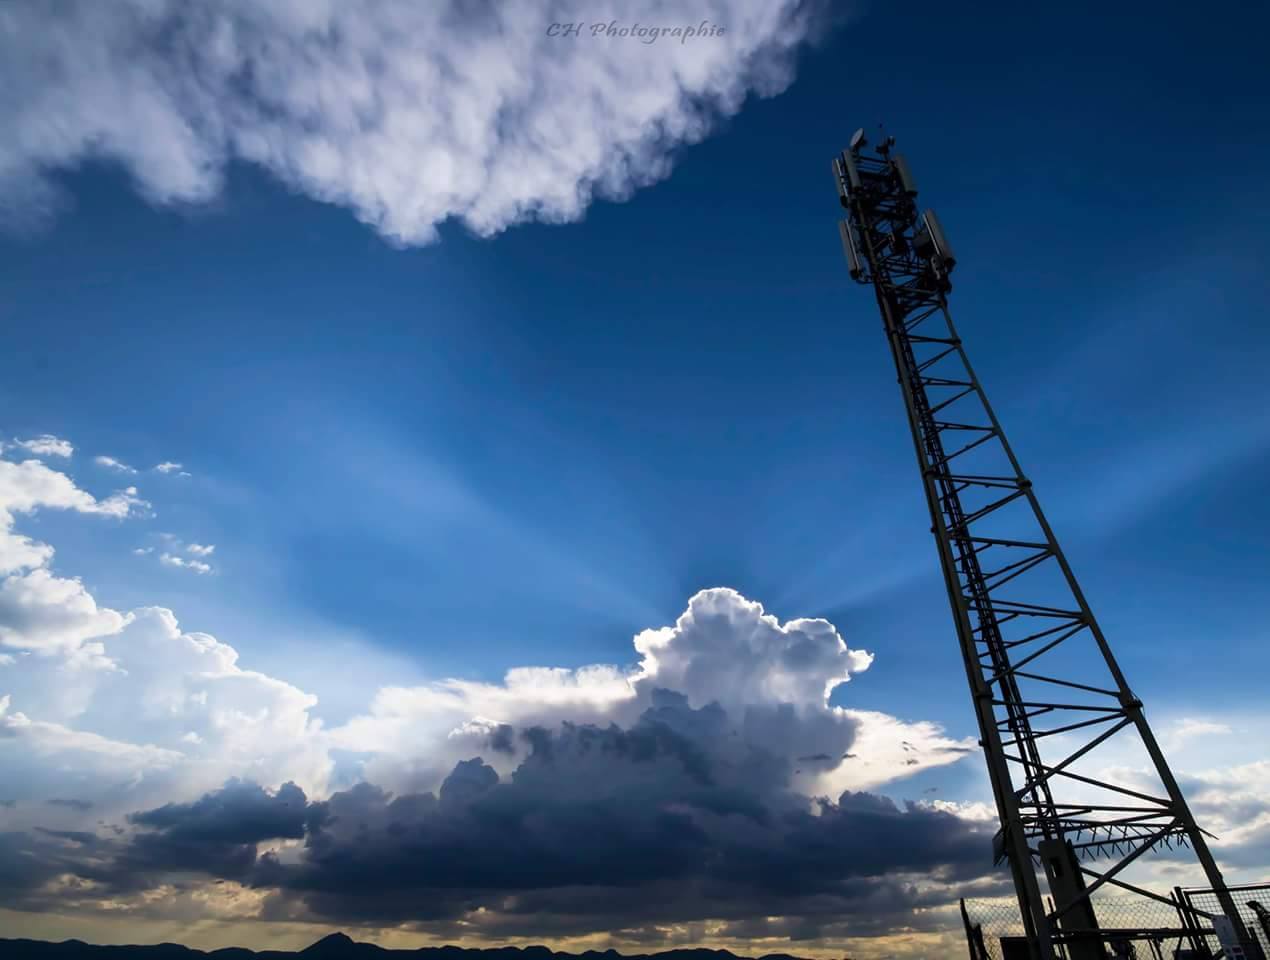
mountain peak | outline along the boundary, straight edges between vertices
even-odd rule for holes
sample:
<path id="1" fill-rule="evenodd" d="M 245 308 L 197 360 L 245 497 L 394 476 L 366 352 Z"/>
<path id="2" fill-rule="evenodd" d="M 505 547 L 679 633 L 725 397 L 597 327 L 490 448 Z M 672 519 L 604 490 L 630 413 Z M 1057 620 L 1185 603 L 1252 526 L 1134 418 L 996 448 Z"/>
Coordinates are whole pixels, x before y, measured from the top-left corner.
<path id="1" fill-rule="evenodd" d="M 334 932 L 324 937 L 301 951 L 301 955 L 308 956 L 335 956 L 346 955 L 349 950 L 355 946 L 355 942 L 348 936 L 342 932 Z"/>

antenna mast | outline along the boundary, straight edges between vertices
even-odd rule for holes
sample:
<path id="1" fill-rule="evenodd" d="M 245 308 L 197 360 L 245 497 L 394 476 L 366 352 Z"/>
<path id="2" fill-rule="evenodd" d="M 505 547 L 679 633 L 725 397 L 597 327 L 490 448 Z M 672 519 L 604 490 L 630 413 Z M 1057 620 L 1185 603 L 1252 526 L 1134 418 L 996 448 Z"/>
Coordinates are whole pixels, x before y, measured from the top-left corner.
<path id="1" fill-rule="evenodd" d="M 859 283 L 872 285 L 895 363 L 1001 825 L 995 843 L 997 859 L 1010 863 L 1032 960 L 1101 960 L 1125 950 L 1125 941 L 1171 937 L 1202 943 L 1195 929 L 1101 927 L 1094 907 L 1108 891 L 1177 907 L 1173 899 L 1130 881 L 1130 866 L 1158 848 L 1188 847 L 1215 893 L 1223 915 L 1207 914 L 1229 960 L 1260 958 L 1158 743 L 1093 614 L 980 385 L 947 309 L 956 257 L 934 211 L 919 211 L 913 175 L 889 136 L 871 150 L 862 129 L 833 161 L 834 178 L 847 218 L 838 224 L 850 274 Z M 1090 754 L 1111 740 L 1129 750 L 1154 777 L 1109 774 L 1090 764 Z M 1051 900 L 1043 898 L 1037 867 L 1042 867 Z"/>

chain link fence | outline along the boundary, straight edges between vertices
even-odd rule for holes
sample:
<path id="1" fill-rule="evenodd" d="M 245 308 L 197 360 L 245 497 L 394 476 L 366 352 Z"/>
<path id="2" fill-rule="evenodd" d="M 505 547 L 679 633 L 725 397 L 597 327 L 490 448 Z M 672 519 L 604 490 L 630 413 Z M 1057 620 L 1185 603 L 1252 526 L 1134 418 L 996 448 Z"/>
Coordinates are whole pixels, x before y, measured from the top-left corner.
<path id="1" fill-rule="evenodd" d="M 1145 931 L 1168 929 L 1178 930 L 1185 925 L 1176 906 L 1143 897 L 1093 895 L 1092 900 L 1099 928 L 1108 934 L 1108 942 L 1121 941 L 1113 946 L 1120 956 L 1134 960 L 1173 960 L 1175 950 L 1191 948 L 1189 939 L 1177 935 L 1169 937 L 1146 937 Z M 1025 931 L 1016 901 L 1012 898 L 965 900 L 966 919 L 974 937 L 981 935 L 984 951 L 991 960 L 1014 960 L 1016 954 L 1011 950 L 1010 938 L 1023 938 Z M 1207 908 L 1197 902 L 1195 906 L 1202 910 Z"/>
<path id="2" fill-rule="evenodd" d="M 964 900 L 967 924 L 973 932 L 972 936 L 981 937 L 984 951 L 993 960 L 1005 960 L 1002 948 L 1002 938 L 1019 937 L 1024 936 L 1024 927 L 1021 920 L 1017 901 L 1013 898 Z"/>
<path id="3" fill-rule="evenodd" d="M 1264 957 L 1270 958 L 1270 883 L 1233 886 L 1227 888 L 1235 904 L 1241 920 L 1260 947 Z M 1211 889 L 1182 889 L 1180 893 L 1185 904 L 1192 909 L 1211 914 L 1217 914 L 1222 912 L 1215 892 Z M 1206 938 L 1215 953 L 1218 946 L 1215 935 Z M 1197 918 L 1200 924 L 1207 927 L 1207 921 L 1202 916 Z"/>

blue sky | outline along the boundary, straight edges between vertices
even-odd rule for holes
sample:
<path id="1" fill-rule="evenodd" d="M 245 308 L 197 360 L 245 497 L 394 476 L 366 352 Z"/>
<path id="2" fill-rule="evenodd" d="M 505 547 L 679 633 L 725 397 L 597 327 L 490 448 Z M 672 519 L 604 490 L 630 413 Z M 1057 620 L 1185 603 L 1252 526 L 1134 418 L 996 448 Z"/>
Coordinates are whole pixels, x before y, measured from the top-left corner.
<path id="1" fill-rule="evenodd" d="M 335 726 L 362 712 L 376 688 L 456 678 L 497 684 L 511 667 L 634 663 L 633 635 L 672 623 L 699 589 L 724 586 L 761 603 L 779 619 L 824 618 L 876 658 L 866 674 L 837 689 L 833 703 L 941 725 L 953 741 L 975 733 L 899 397 L 871 293 L 850 283 L 841 260 L 829 160 L 856 127 L 885 121 L 952 237 L 961 264 L 951 306 L 978 372 L 1128 675 L 1154 718 L 1264 716 L 1270 471 L 1267 286 L 1265 10 L 1247 4 L 1210 17 L 1189 4 L 1127 5 L 861 6 L 798 52 L 789 88 L 716 119 L 704 140 L 673 146 L 669 175 L 619 201 L 597 198 L 574 223 L 518 223 L 487 237 L 445 220 L 434 243 L 405 245 L 253 163 L 234 161 L 207 203 L 158 202 L 109 154 L 52 169 L 65 209 L 39 228 L 0 233 L 0 309 L 9 337 L 0 395 L 5 438 L 51 433 L 75 442 L 75 483 L 103 498 L 123 481 L 93 455 L 130 463 L 154 517 L 100 523 L 46 510 L 17 528 L 57 547 L 57 573 L 81 577 L 100 605 L 122 611 L 155 604 L 237 649 L 240 663 L 318 694 L 314 715 Z M 878 789 L 909 798 L 932 786 L 958 801 L 984 798 L 979 759 Z M 210 575 L 159 565 L 163 533 L 217 547 Z M 145 472 L 161 461 L 179 462 L 190 477 Z"/>
<path id="2" fill-rule="evenodd" d="M 153 210 L 103 163 L 64 178 L 76 205 L 44 234 L 5 239 L 7 320 L 21 332 L 3 390 L 11 433 L 54 431 L 131 463 L 175 459 L 198 470 L 194 483 L 165 483 L 159 527 L 182 523 L 240 555 L 197 584 L 110 559 L 118 544 L 86 543 L 83 573 L 117 604 L 182 596 L 206 631 L 223 635 L 248 603 L 304 612 L 410 659 L 423 672 L 493 677 L 523 661 L 569 665 L 621 659 L 635 630 L 671 619 L 694 590 L 723 583 L 764 601 L 780 616 L 827 616 L 870 648 L 887 647 L 896 684 L 916 685 L 942 721 L 970 728 L 962 690 L 944 676 L 957 666 L 896 391 L 870 296 L 845 280 L 834 239 L 832 187 L 820 168 L 854 126 L 885 117 L 951 229 L 964 262 L 953 304 L 983 378 L 1093 598 L 1143 685 L 1170 674 L 1132 635 L 1220 636 L 1240 665 L 1222 685 L 1228 696 L 1255 698 L 1265 655 L 1254 641 L 1265 616 L 1262 497 L 1270 426 L 1259 404 L 1269 335 L 1262 321 L 1265 189 L 1254 30 L 1221 35 L 1225 53 L 1184 74 L 1177 65 L 1204 48 L 1204 22 L 1182 8 L 1099 20 L 1098 31 L 1069 9 L 975 17 L 973 23 L 873 10 L 803 57 L 796 84 L 781 97 L 752 103 L 706 142 L 682 152 L 672 177 L 619 204 L 597 203 L 580 224 L 524 226 L 487 241 L 448 227 L 437 246 L 394 249 L 340 210 L 289 194 L 257 171 L 237 167 L 213 209 Z M 887 37 L 901 30 L 922 53 L 891 70 Z M 1200 578 L 1210 603 L 1180 602 Z M 1206 679 L 1217 683 L 1230 665 L 1212 661 Z"/>

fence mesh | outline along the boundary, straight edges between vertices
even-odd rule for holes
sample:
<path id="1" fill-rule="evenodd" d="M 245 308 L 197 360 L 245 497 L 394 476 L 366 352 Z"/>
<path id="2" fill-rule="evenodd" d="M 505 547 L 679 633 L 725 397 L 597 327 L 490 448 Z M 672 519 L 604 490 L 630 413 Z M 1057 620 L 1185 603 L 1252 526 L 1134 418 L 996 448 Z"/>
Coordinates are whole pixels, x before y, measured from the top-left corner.
<path id="1" fill-rule="evenodd" d="M 1095 896 L 1093 900 L 1099 927 L 1104 930 L 1129 932 L 1185 926 L 1177 907 L 1141 897 Z M 1012 898 L 967 900 L 965 904 L 969 924 L 981 930 L 984 948 L 991 960 L 1007 960 L 1001 938 L 1023 937 L 1024 931 L 1016 901 Z M 1261 949 L 1263 957 L 1270 958 L 1270 883 L 1228 887 L 1242 921 Z M 1172 937 L 1159 940 L 1135 940 L 1126 947 L 1126 955 L 1137 960 L 1172 960 L 1175 950 L 1190 948 L 1189 940 Z M 1185 889 L 1180 891 L 1183 905 L 1209 915 L 1222 912 L 1213 889 Z M 1214 955 L 1220 950 L 1220 946 L 1208 920 L 1202 915 L 1194 917 L 1202 938 Z"/>
<path id="2" fill-rule="evenodd" d="M 984 947 L 992 960 L 1004 960 L 1001 944 L 1001 937 L 1023 936 L 1024 929 L 1019 912 L 1017 901 L 1012 899 L 985 899 L 964 901 L 970 925 L 979 927 L 982 933 Z"/>
<path id="3" fill-rule="evenodd" d="M 1174 950 L 1190 948 L 1190 940 L 1175 936 L 1164 938 L 1130 938 L 1130 934 L 1140 934 L 1144 931 L 1166 929 L 1177 930 L 1184 925 L 1176 906 L 1142 897 L 1122 896 L 1100 896 L 1095 894 L 1092 899 L 1099 928 L 1108 933 L 1123 932 L 1125 939 L 1121 955 L 1136 960 L 1173 960 Z M 993 899 L 989 900 L 966 900 L 966 910 L 970 925 L 981 928 L 984 947 L 991 960 L 1008 960 L 1001 942 L 1003 937 L 1021 937 L 1025 934 L 1016 899 Z M 1211 940 L 1214 953 L 1218 947 L 1214 936 Z M 1201 910 L 1208 909 L 1199 902 L 1194 905 Z"/>
<path id="4" fill-rule="evenodd" d="M 1227 887 L 1241 919 L 1250 933 L 1260 946 L 1263 956 L 1270 958 L 1270 883 Z M 1220 913 L 1221 909 L 1215 892 L 1211 889 L 1184 889 L 1181 894 L 1185 902 L 1194 909 L 1208 913 Z M 1214 935 L 1207 938 L 1211 948 L 1216 951 L 1218 945 Z M 1207 926 L 1202 916 L 1199 921 Z"/>

